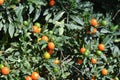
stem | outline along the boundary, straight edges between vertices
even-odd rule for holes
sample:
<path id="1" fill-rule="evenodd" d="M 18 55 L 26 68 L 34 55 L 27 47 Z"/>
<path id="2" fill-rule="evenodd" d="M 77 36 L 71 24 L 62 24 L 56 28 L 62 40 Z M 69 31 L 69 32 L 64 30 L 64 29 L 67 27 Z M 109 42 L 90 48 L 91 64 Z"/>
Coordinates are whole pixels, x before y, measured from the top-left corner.
<path id="1" fill-rule="evenodd" d="M 113 21 L 114 20 L 120 11 L 120 8 L 115 14 L 113 17 Z"/>

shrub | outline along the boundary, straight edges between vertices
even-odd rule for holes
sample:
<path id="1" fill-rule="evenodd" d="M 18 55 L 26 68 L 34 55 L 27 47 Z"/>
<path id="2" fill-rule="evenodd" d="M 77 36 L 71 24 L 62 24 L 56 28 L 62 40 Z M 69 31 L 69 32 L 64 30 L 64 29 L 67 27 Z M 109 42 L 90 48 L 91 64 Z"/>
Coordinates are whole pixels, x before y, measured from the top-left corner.
<path id="1" fill-rule="evenodd" d="M 3 4 L 0 7 L 0 36 L 1 34 L 0 43 L 0 69 L 2 70 L 3 67 L 8 67 L 11 71 L 5 75 L 0 72 L 0 79 L 5 80 L 25 80 L 26 77 L 33 78 L 30 76 L 34 73 L 38 73 L 34 77 L 39 80 L 64 80 L 69 79 L 74 80 L 79 78 L 82 79 L 89 79 L 87 80 L 94 79 L 106 80 L 107 79 L 119 78 L 120 74 L 120 51 L 119 42 L 120 44 L 119 35 L 120 37 L 119 30 L 119 24 L 114 24 L 112 21 L 112 15 L 106 12 L 106 13 L 95 12 L 94 10 L 93 3 L 89 1 L 73 0 L 17 0 L 5 0 Z M 83 52 L 81 54 L 81 48 L 85 48 Z M 51 4 L 50 1 L 54 1 Z"/>

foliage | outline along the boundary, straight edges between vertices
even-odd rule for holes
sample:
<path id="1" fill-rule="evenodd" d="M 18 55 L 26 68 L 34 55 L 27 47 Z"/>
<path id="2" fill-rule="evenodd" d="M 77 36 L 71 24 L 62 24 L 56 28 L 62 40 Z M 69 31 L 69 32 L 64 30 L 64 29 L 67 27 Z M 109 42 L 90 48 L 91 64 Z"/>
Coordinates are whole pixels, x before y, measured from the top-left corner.
<path id="1" fill-rule="evenodd" d="M 54 6 L 49 6 L 49 0 L 5 0 L 4 4 L 0 5 L 0 37 L 1 35 L 0 42 L 0 63 L 1 65 L 9 67 L 10 71 L 9 75 L 4 75 L 0 72 L 0 80 L 25 80 L 25 77 L 31 75 L 32 72 L 39 72 L 40 76 L 39 80 L 64 80 L 69 79 L 74 80 L 79 78 L 89 80 L 93 78 L 93 77 L 98 80 L 103 80 L 112 79 L 120 76 L 120 46 L 119 48 L 120 41 L 119 37 L 120 35 L 119 31 L 120 25 L 112 23 L 112 15 L 107 11 L 103 13 L 98 12 L 94 12 L 93 4 L 89 1 L 75 0 L 56 0 Z M 34 33 L 32 26 L 36 25 L 40 29 L 41 29 L 40 33 Z M 92 26 L 90 22 L 93 18 L 97 20 L 98 24 L 97 26 Z M 48 49 L 48 43 L 53 42 L 55 46 L 53 50 Z M 101 70 L 104 68 L 108 70 L 108 74 L 104 76 L 101 74 Z M 102 43 L 105 49 L 101 52 L 98 48 L 98 45 Z M 48 42 L 41 39 L 43 35 L 48 37 Z M 83 46 L 86 50 L 85 49 L 85 53 L 81 54 L 80 50 Z M 90 62 L 93 57 L 97 60 L 94 64 Z M 56 64 L 53 61 L 57 59 L 60 60 L 60 63 Z M 78 64 L 78 59 L 82 60 L 82 64 Z M 45 55 L 45 53 L 50 53 L 50 55 Z M 94 31 L 95 28 L 98 31 Z"/>

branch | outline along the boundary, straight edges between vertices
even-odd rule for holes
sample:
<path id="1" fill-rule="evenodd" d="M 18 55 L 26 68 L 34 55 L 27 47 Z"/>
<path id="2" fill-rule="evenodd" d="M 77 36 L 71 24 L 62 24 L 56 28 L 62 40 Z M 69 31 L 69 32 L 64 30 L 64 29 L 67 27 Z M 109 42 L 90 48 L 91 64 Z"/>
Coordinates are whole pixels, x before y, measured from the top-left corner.
<path id="1" fill-rule="evenodd" d="M 120 8 L 113 17 L 113 21 L 119 13 L 120 12 Z"/>

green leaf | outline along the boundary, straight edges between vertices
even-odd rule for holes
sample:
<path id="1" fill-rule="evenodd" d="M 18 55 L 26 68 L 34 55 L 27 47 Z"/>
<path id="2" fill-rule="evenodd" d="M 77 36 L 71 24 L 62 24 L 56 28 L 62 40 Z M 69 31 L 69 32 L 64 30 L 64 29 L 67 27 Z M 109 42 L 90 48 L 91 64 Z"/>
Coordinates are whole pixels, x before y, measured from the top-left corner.
<path id="1" fill-rule="evenodd" d="M 9 24 L 9 34 L 12 39 L 13 36 L 15 31 L 15 27 L 11 24 Z"/>
<path id="2" fill-rule="evenodd" d="M 47 44 L 43 44 L 45 45 L 42 45 L 41 49 L 43 49 L 47 47 Z"/>
<path id="3" fill-rule="evenodd" d="M 45 79 L 41 77 L 37 80 L 45 80 Z"/>
<path id="4" fill-rule="evenodd" d="M 36 11 L 33 21 L 35 21 L 39 18 L 41 11 L 41 7 L 40 9 L 36 9 Z"/>
<path id="5" fill-rule="evenodd" d="M 3 25 L 1 21 L 0 24 L 0 32 L 3 27 Z"/>
<path id="6" fill-rule="evenodd" d="M 62 26 L 60 29 L 59 27 L 59 35 L 63 35 L 64 29 Z"/>
<path id="7" fill-rule="evenodd" d="M 45 18 L 46 22 L 47 21 L 50 19 L 51 15 L 52 14 L 48 14 Z"/>
<path id="8" fill-rule="evenodd" d="M 22 16 L 24 7 L 21 5 L 20 6 L 16 8 L 15 13 L 16 11 L 17 20 L 22 23 L 23 23 L 23 17 Z"/>
<path id="9" fill-rule="evenodd" d="M 31 3 L 29 6 L 29 14 L 31 14 L 33 12 L 34 8 Z"/>
<path id="10" fill-rule="evenodd" d="M 106 29 L 101 29 L 101 31 L 99 32 L 104 33 L 109 33 L 111 32 Z"/>
<path id="11" fill-rule="evenodd" d="M 53 21 L 57 21 L 62 17 L 65 12 L 59 12 L 56 16 L 55 14 Z"/>
<path id="12" fill-rule="evenodd" d="M 76 22 L 81 25 L 84 25 L 84 23 L 80 18 L 73 16 L 71 18 Z"/>
<path id="13" fill-rule="evenodd" d="M 72 23 L 70 24 L 65 24 L 68 28 L 69 29 L 80 29 L 81 31 L 82 27 L 77 25 L 76 25 Z"/>
<path id="14" fill-rule="evenodd" d="M 50 10 L 46 9 L 43 14 L 44 17 L 46 15 L 50 13 L 48 11 Z"/>
<path id="15" fill-rule="evenodd" d="M 3 29 L 5 33 L 6 33 L 9 26 L 9 24 L 7 23 L 4 25 L 2 26 L 4 26 Z"/>

